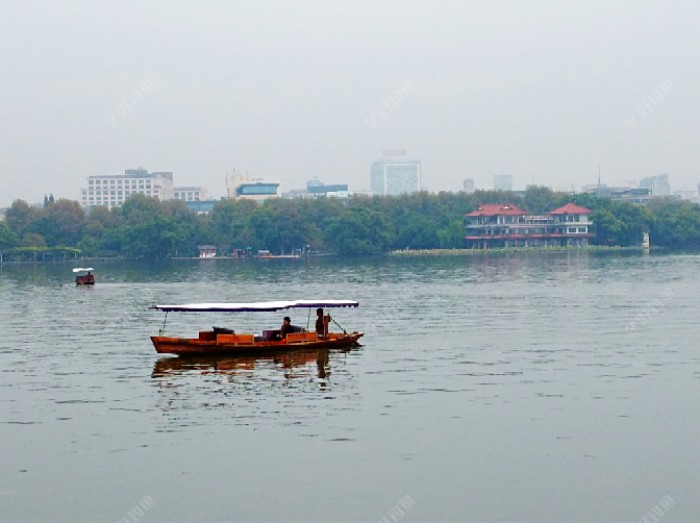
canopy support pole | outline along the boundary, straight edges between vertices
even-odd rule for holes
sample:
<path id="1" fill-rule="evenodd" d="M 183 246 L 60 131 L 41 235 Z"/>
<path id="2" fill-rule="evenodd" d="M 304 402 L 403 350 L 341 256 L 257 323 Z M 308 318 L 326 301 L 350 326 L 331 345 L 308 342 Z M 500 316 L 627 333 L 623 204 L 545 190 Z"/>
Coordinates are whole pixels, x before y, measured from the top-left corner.
<path id="1" fill-rule="evenodd" d="M 166 323 L 167 319 L 168 312 L 166 310 L 162 327 L 159 331 L 159 336 L 161 336 L 164 334 L 165 330 Z"/>

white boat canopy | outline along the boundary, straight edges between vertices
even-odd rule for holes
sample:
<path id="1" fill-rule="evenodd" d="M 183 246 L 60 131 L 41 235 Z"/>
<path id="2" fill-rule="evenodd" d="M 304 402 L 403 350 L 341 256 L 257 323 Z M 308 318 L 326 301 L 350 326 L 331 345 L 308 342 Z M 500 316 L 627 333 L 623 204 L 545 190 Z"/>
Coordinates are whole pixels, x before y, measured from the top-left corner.
<path id="1" fill-rule="evenodd" d="M 72 272 L 76 273 L 81 272 L 85 272 L 92 271 L 95 269 L 91 268 L 74 268 L 73 267 Z"/>
<path id="2" fill-rule="evenodd" d="M 153 305 L 149 308 L 169 312 L 252 312 L 275 311 L 293 308 L 318 308 L 359 307 L 359 302 L 350 300 L 297 300 L 295 301 L 275 301 L 244 303 L 198 303 L 175 305 Z"/>

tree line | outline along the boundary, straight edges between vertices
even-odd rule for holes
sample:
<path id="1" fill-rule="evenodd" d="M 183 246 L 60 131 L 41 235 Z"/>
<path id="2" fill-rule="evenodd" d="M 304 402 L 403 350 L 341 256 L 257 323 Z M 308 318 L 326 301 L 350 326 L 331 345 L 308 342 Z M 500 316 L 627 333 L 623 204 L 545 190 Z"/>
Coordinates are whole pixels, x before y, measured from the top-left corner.
<path id="1" fill-rule="evenodd" d="M 655 199 L 643 206 L 588 194 L 569 195 L 553 192 L 545 187 L 531 187 L 522 195 L 511 192 L 495 191 L 420 193 L 397 196 L 354 196 L 345 201 L 333 198 L 267 200 L 261 203 L 245 200 L 220 200 L 209 214 L 201 215 L 189 210 L 181 200 L 161 201 L 138 194 L 130 196 L 120 208 L 93 207 L 88 213 L 74 200 L 46 198 L 42 209 L 33 207 L 21 200 L 15 200 L 0 223 L 0 251 L 6 256 L 21 256 L 51 249 L 64 252 L 79 252 L 84 256 L 111 256 L 160 258 L 198 255 L 197 245 L 215 245 L 221 255 L 239 249 L 268 250 L 279 255 L 302 249 L 347 255 L 376 254 L 396 249 L 463 248 L 465 243 L 464 215 L 485 203 L 511 203 L 532 214 L 544 214 L 570 201 L 592 210 L 594 245 L 617 246 L 640 245 L 643 232 L 649 232 L 653 245 L 671 248 L 700 248 L 700 206 L 689 202 L 666 198 Z"/>

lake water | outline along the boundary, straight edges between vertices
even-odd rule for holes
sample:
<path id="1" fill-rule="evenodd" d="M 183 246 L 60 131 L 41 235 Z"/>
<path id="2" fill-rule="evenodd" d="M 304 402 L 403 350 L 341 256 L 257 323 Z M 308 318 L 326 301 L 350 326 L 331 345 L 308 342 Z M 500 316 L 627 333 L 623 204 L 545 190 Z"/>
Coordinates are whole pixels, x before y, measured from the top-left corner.
<path id="1" fill-rule="evenodd" d="M 194 260 L 163 263 L 95 263 L 97 283 L 93 289 L 73 286 L 70 265 L 7 265 L 0 267 L 0 521 L 183 521 L 640 521 L 652 514 L 667 521 L 697 521 L 700 517 L 700 370 L 698 300 L 700 293 L 700 256 L 570 252 L 487 256 L 246 261 Z M 348 330 L 364 330 L 363 347 L 349 352 L 307 353 L 277 357 L 189 361 L 156 355 L 148 337 L 162 327 L 163 313 L 148 310 L 149 304 L 308 298 L 357 299 L 361 307 L 330 312 Z M 211 324 L 259 330 L 278 326 L 288 313 L 296 324 L 306 325 L 307 313 L 298 310 L 263 315 L 169 314 L 167 333 L 188 335 Z"/>

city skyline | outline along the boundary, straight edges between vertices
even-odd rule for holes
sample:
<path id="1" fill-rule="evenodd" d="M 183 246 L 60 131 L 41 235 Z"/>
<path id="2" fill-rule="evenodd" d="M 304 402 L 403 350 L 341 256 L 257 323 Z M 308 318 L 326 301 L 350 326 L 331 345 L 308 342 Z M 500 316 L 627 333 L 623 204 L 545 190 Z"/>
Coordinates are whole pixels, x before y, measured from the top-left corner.
<path id="1" fill-rule="evenodd" d="M 700 5 L 691 1 L 547 2 L 444 2 L 439 9 L 424 2 L 359 2 L 351 6 L 319 2 L 280 4 L 273 9 L 254 2 L 209 2 L 193 8 L 189 3 L 156 1 L 145 4 L 128 2 L 118 5 L 89 2 L 5 2 L 0 26 L 3 114 L 0 125 L 0 170 L 3 182 L 0 207 L 8 207 L 13 200 L 38 201 L 46 194 L 78 200 L 87 176 L 122 173 L 126 167 L 144 165 L 170 170 L 188 184 L 207 187 L 212 199 L 226 195 L 225 176 L 234 166 L 263 178 L 280 178 L 284 190 L 301 187 L 313 177 L 335 182 L 351 182 L 353 192 L 370 191 L 369 167 L 387 148 L 403 147 L 422 162 L 422 186 L 431 191 L 461 191 L 464 178 L 473 178 L 476 188 L 490 188 L 493 175 L 512 174 L 514 190 L 529 185 L 582 187 L 597 182 L 600 164 L 604 184 L 613 185 L 669 173 L 674 188 L 696 188 L 700 182 L 700 155 L 693 138 L 700 133 L 700 109 L 694 99 L 700 79 L 693 67 L 700 55 Z"/>
<path id="2" fill-rule="evenodd" d="M 695 187 L 670 185 L 668 172 L 639 179 L 630 179 L 617 182 L 609 182 L 604 180 L 579 186 L 553 185 L 546 185 L 534 183 L 526 183 L 510 175 L 498 174 L 491 176 L 491 181 L 481 185 L 472 178 L 463 178 L 461 187 L 446 189 L 448 192 L 501 191 L 521 192 L 532 186 L 546 187 L 556 193 L 595 192 L 596 187 L 607 189 L 624 189 L 651 188 L 650 195 L 659 196 L 678 196 L 696 201 L 700 198 L 700 183 Z M 282 189 L 279 179 L 272 178 L 264 179 L 234 169 L 224 177 L 224 184 L 227 188 L 224 195 L 213 197 L 208 195 L 210 189 L 205 186 L 187 185 L 173 185 L 174 199 L 211 201 L 223 198 L 232 198 L 229 186 L 232 176 L 238 175 L 257 183 L 274 183 L 279 188 L 273 197 L 292 198 L 308 191 L 309 184 L 324 183 L 316 177 L 309 180 L 301 187 L 289 187 Z M 123 174 L 114 174 L 92 175 L 86 177 L 83 186 L 78 189 L 80 196 L 76 198 L 62 195 L 55 195 L 50 191 L 33 200 L 18 198 L 32 205 L 38 205 L 50 195 L 55 199 L 63 198 L 79 202 L 84 207 L 94 207 L 95 203 L 90 188 L 96 179 L 124 179 L 135 173 L 148 173 L 147 169 L 141 167 L 125 169 Z M 343 186 L 348 194 L 382 195 L 366 189 L 353 190 L 349 183 L 342 181 L 336 181 L 327 186 L 333 188 Z M 422 191 L 431 193 L 440 192 L 422 186 L 418 189 L 401 191 L 386 194 L 398 194 Z M 372 186 L 372 167 L 385 162 L 392 164 L 396 161 L 383 158 L 370 165 L 369 178 Z M 663 179 L 664 190 L 659 191 L 655 184 L 657 179 Z M 128 190 L 124 195 L 118 194 L 118 207 L 128 195 Z M 160 172 L 156 171 L 148 175 L 175 175 L 171 172 Z M 420 173 L 420 160 L 411 160 L 406 163 L 416 162 Z M 148 192 L 134 191 L 149 196 Z M 406 160 L 397 160 L 400 164 Z M 153 194 L 157 199 L 159 194 Z M 87 198 L 91 202 L 86 204 Z M 505 180 L 507 185 L 502 185 Z"/>

